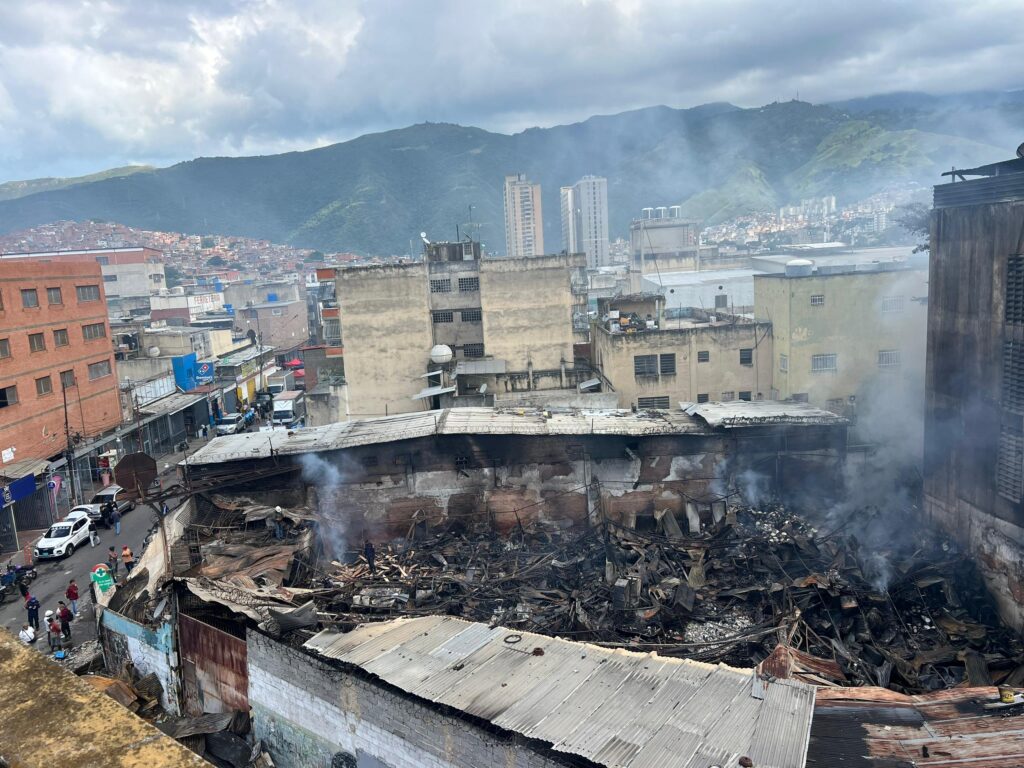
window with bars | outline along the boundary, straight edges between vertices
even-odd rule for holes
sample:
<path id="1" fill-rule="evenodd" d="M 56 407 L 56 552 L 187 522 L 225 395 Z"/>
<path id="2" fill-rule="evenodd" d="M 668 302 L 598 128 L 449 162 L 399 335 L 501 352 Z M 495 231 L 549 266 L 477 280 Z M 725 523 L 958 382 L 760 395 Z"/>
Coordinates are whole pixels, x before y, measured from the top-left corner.
<path id="1" fill-rule="evenodd" d="M 35 308 L 39 307 L 38 293 L 36 289 L 23 289 L 20 291 L 21 295 L 23 308 Z"/>
<path id="2" fill-rule="evenodd" d="M 720 400 L 723 402 L 727 402 L 735 400 L 735 391 L 723 391 L 721 393 Z"/>
<path id="3" fill-rule="evenodd" d="M 452 311 L 436 311 L 432 313 L 433 323 L 452 323 L 454 319 L 454 315 Z"/>
<path id="4" fill-rule="evenodd" d="M 88 372 L 89 380 L 94 380 L 111 375 L 111 365 L 109 360 L 104 360 L 88 365 Z"/>
<path id="5" fill-rule="evenodd" d="M 699 393 L 697 396 L 697 404 L 709 402 L 709 394 L 705 393 Z"/>
<path id="6" fill-rule="evenodd" d="M 50 376 L 46 376 L 35 379 L 35 382 L 37 394 L 39 396 L 47 395 L 52 393 L 52 382 Z"/>
<path id="7" fill-rule="evenodd" d="M 460 318 L 462 322 L 482 322 L 482 311 L 478 309 L 474 309 L 472 310 L 460 310 Z"/>
<path id="8" fill-rule="evenodd" d="M 670 400 L 669 396 L 654 396 L 652 397 L 646 397 L 638 398 L 637 405 L 638 409 L 666 409 L 670 408 Z"/>
<path id="9" fill-rule="evenodd" d="M 634 373 L 636 377 L 656 377 L 658 374 L 658 355 L 638 355 L 634 357 Z"/>
<path id="10" fill-rule="evenodd" d="M 1024 434 L 1018 429 L 1004 425 L 1001 429 L 999 438 L 996 473 L 996 486 L 999 494 L 1008 500 L 1018 503 L 1024 498 Z"/>
<path id="11" fill-rule="evenodd" d="M 811 356 L 811 373 L 837 372 L 837 354 L 833 353 L 828 354 L 816 354 Z"/>
<path id="12" fill-rule="evenodd" d="M 325 318 L 323 322 L 323 327 L 324 341 L 328 344 L 334 346 L 339 346 L 342 342 L 341 323 L 339 318 Z"/>
<path id="13" fill-rule="evenodd" d="M 430 293 L 446 293 L 451 292 L 451 280 L 447 278 L 443 279 L 430 279 Z"/>
<path id="14" fill-rule="evenodd" d="M 460 292 L 474 292 L 479 291 L 479 277 L 468 277 L 466 278 L 458 278 L 458 288 Z"/>
<path id="15" fill-rule="evenodd" d="M 752 400 L 752 391 L 738 391 L 738 399 L 742 401 L 748 401 L 748 402 Z"/>
<path id="16" fill-rule="evenodd" d="M 788 355 L 780 353 L 779 358 L 779 368 L 780 372 L 788 372 L 789 364 Z"/>
<path id="17" fill-rule="evenodd" d="M 825 302 L 825 295 L 810 295 L 810 306 L 824 306 Z"/>
<path id="18" fill-rule="evenodd" d="M 82 326 L 83 338 L 87 341 L 106 337 L 106 329 L 104 323 L 96 323 Z"/>
<path id="19" fill-rule="evenodd" d="M 29 344 L 31 352 L 38 352 L 45 351 L 46 347 L 45 342 L 45 337 L 43 333 L 34 333 L 28 335 Z"/>
<path id="20" fill-rule="evenodd" d="M 741 365 L 753 365 L 753 348 L 749 348 L 745 349 L 739 349 L 739 361 Z"/>
<path id="21" fill-rule="evenodd" d="M 1007 272 L 1005 283 L 1005 307 L 1004 314 L 1006 323 L 1013 324 L 1024 324 L 1024 255 L 1013 255 L 1008 258 Z"/>
<path id="22" fill-rule="evenodd" d="M 901 295 L 897 295 L 895 296 L 883 296 L 881 300 L 881 312 L 888 313 L 902 312 L 904 309 L 905 297 Z"/>
<path id="23" fill-rule="evenodd" d="M 659 355 L 659 371 L 661 376 L 676 375 L 676 355 L 673 353 Z"/>
<path id="24" fill-rule="evenodd" d="M 701 350 L 697 352 L 697 363 L 706 363 L 710 361 L 710 350 Z"/>
<path id="25" fill-rule="evenodd" d="M 463 455 L 455 456 L 454 463 L 457 470 L 467 470 L 470 466 L 470 460 L 468 456 Z"/>
<path id="26" fill-rule="evenodd" d="M 6 387 L 0 387 L 0 408 L 4 408 L 18 403 L 17 388 L 13 385 Z"/>
<path id="27" fill-rule="evenodd" d="M 1001 404 L 1004 408 L 1018 414 L 1024 414 L 1024 342 L 1004 341 L 1003 348 L 1002 390 Z"/>
<path id="28" fill-rule="evenodd" d="M 76 286 L 76 296 L 80 302 L 100 301 L 100 289 L 98 285 L 82 285 L 80 286 Z"/>
<path id="29" fill-rule="evenodd" d="M 898 368 L 901 362 L 899 350 L 880 350 L 878 353 L 878 368 Z"/>
<path id="30" fill-rule="evenodd" d="M 465 344 L 463 347 L 463 355 L 467 358 L 479 358 L 484 356 L 484 345 L 481 343 L 474 343 L 472 344 Z"/>
<path id="31" fill-rule="evenodd" d="M 62 297 L 62 291 L 60 287 L 49 287 L 46 289 L 48 302 L 51 305 L 59 305 L 63 304 Z"/>

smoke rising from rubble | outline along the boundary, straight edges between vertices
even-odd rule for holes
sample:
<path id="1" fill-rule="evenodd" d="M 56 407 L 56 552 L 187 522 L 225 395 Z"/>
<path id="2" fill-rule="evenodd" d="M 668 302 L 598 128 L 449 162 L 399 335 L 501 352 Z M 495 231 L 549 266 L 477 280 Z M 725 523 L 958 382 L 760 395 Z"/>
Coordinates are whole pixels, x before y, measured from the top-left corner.
<path id="1" fill-rule="evenodd" d="M 343 481 L 342 469 L 336 465 L 325 460 L 316 454 L 310 453 L 299 456 L 299 462 L 302 468 L 302 480 L 315 487 L 317 503 L 317 510 L 319 514 L 319 534 L 321 540 L 333 558 L 344 561 L 348 547 L 347 526 L 345 517 L 336 513 L 337 491 Z"/>

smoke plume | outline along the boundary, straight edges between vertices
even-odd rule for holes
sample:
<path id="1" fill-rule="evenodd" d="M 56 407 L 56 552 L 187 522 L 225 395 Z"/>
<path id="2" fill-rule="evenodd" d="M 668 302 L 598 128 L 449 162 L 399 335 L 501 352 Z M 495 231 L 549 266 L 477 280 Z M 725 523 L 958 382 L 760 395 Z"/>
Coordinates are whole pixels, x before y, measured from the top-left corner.
<path id="1" fill-rule="evenodd" d="M 326 551 L 332 558 L 345 561 L 348 548 L 346 515 L 338 513 L 338 497 L 337 492 L 343 481 L 343 474 L 339 467 L 325 460 L 315 453 L 301 455 L 298 460 L 302 468 L 302 479 L 313 486 L 316 496 L 316 504 L 318 513 L 320 539 Z"/>

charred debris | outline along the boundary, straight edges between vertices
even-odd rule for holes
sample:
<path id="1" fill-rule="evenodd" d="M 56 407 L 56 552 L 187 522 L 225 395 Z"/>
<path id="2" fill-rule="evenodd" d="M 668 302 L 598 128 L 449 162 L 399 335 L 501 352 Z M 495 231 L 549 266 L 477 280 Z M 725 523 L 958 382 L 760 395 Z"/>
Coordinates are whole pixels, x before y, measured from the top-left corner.
<path id="1" fill-rule="evenodd" d="M 188 547 L 189 569 L 176 580 L 226 618 L 251 623 L 298 646 L 321 627 L 343 629 L 402 616 L 445 614 L 568 639 L 744 667 L 758 666 L 762 673 L 827 686 L 882 686 L 908 695 L 959 686 L 1024 685 L 1024 647 L 1016 634 L 1001 624 L 975 566 L 956 546 L 909 516 L 901 524 L 921 533 L 913 543 L 886 549 L 860 543 L 857 532 L 878 510 L 862 510 L 837 527 L 815 522 L 815 515 L 772 503 L 756 506 L 715 504 L 712 524 L 684 532 L 671 512 L 655 517 L 650 530 L 636 530 L 608 521 L 582 530 L 541 522 L 520 526 L 503 538 L 484 522 L 469 528 L 460 523 L 427 532 L 414 525 L 406 538 L 376 545 L 375 574 L 361 553 L 340 561 L 324 550 L 315 514 L 307 509 L 275 510 L 238 497 L 202 497 L 182 543 Z M 150 612 L 160 597 L 135 603 L 139 618 Z"/>

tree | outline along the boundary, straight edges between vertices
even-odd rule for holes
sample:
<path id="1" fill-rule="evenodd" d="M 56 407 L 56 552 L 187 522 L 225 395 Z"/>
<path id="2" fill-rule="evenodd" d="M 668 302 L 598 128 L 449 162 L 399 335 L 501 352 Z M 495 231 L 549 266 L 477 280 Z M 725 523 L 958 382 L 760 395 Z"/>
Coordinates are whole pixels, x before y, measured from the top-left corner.
<path id="1" fill-rule="evenodd" d="M 927 252 L 930 248 L 930 209 L 925 203 L 910 203 L 896 207 L 894 218 L 897 224 L 914 236 L 917 241 L 912 253 Z"/>
<path id="2" fill-rule="evenodd" d="M 225 259 L 219 255 L 215 255 L 207 261 L 207 266 L 214 267 L 223 267 L 226 263 Z"/>
<path id="3" fill-rule="evenodd" d="M 166 287 L 171 288 L 181 284 L 182 275 L 180 270 L 174 266 L 165 266 L 165 277 Z"/>
<path id="4" fill-rule="evenodd" d="M 318 262 L 323 260 L 324 255 L 320 250 L 315 250 L 305 256 L 304 261 L 307 262 Z"/>

